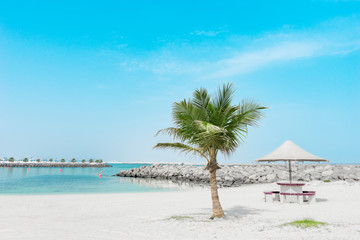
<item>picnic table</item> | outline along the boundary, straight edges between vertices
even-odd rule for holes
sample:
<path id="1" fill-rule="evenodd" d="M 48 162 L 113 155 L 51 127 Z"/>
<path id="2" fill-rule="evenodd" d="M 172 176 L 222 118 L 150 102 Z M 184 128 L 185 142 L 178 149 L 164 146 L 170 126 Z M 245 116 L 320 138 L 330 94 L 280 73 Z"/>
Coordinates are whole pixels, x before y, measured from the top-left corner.
<path id="1" fill-rule="evenodd" d="M 285 182 L 283 183 L 278 183 L 276 184 L 280 186 L 280 191 L 272 191 L 264 192 L 265 196 L 265 201 L 279 201 L 282 203 L 305 203 L 303 202 L 311 203 L 315 202 L 315 191 L 303 191 L 303 187 L 306 183 L 289 183 Z"/>

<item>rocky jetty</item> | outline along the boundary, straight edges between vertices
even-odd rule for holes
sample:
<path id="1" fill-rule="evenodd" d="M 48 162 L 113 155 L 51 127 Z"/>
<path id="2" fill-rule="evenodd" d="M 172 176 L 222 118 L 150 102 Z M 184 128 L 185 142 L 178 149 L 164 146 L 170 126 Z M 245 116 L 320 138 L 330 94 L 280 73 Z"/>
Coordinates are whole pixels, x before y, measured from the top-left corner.
<path id="1" fill-rule="evenodd" d="M 34 167 L 62 167 L 60 168 L 69 167 L 94 167 L 98 168 L 107 167 L 112 167 L 111 165 L 104 163 L 64 163 L 58 162 L 54 163 L 46 162 L 47 163 L 35 162 L 30 163 L 28 162 L 13 162 L 11 163 L 0 163 L 0 167 L 27 167 L 25 168 Z"/>
<path id="2" fill-rule="evenodd" d="M 288 169 L 288 165 L 284 164 L 237 164 L 235 165 L 223 165 L 217 172 L 217 179 L 219 187 L 227 187 L 240 186 L 241 184 L 268 183 L 280 181 L 287 181 L 289 176 Z M 174 181 L 187 181 L 204 185 L 209 185 L 209 173 L 203 166 L 199 166 L 172 164 L 156 164 L 149 166 L 143 166 L 139 168 L 135 168 L 128 170 L 120 171 L 116 176 L 124 177 L 143 178 L 168 179 Z M 360 165 L 341 165 L 319 164 L 292 164 L 293 174 L 293 181 L 310 181 L 314 180 L 327 181 L 333 181 L 344 180 L 349 182 L 360 181 Z"/>

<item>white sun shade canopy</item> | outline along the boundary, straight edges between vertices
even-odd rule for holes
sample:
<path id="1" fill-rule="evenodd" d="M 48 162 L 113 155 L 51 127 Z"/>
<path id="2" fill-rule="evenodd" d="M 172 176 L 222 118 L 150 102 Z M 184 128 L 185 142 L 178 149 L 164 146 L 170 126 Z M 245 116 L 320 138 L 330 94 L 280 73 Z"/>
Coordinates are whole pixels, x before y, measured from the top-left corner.
<path id="1" fill-rule="evenodd" d="M 324 162 L 328 162 L 328 160 L 318 157 L 304 150 L 291 141 L 287 139 L 282 145 L 272 152 L 256 160 L 257 162 L 261 162 L 282 161 L 298 161 L 302 162 L 303 161 Z"/>

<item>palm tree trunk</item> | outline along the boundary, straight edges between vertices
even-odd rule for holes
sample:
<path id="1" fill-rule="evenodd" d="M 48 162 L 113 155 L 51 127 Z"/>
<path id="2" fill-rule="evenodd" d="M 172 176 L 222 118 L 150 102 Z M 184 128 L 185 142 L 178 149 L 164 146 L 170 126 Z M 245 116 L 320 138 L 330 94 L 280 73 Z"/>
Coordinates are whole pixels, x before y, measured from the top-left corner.
<path id="1" fill-rule="evenodd" d="M 220 218 L 224 216 L 224 213 L 221 205 L 219 200 L 217 182 L 216 177 L 216 173 L 217 167 L 213 167 L 215 168 L 209 168 L 210 176 L 210 180 L 211 194 L 212 200 L 213 216 L 210 218 L 216 218 L 214 217 Z"/>

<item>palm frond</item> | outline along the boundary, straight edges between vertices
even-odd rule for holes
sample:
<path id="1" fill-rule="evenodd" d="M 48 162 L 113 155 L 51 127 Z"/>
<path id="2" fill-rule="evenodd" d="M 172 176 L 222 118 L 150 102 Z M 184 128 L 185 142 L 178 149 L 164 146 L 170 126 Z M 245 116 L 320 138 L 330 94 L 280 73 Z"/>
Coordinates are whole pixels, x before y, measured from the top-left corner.
<path id="1" fill-rule="evenodd" d="M 228 83 L 218 89 L 215 98 L 211 98 L 206 89 L 201 88 L 195 91 L 192 99 L 182 101 L 174 103 L 172 112 L 174 127 L 166 128 L 161 130 L 156 134 L 167 134 L 181 143 L 159 143 L 154 148 L 179 150 L 185 153 L 199 154 L 208 159 L 211 153 L 216 162 L 216 154 L 220 152 L 226 155 L 233 153 L 240 144 L 244 142 L 247 136 L 249 126 L 253 126 L 258 124 L 259 120 L 263 118 L 263 110 L 268 109 L 251 99 L 245 99 L 238 105 L 232 105 L 232 100 L 235 92 L 232 84 Z"/>
<path id="2" fill-rule="evenodd" d="M 226 132 L 226 129 L 223 128 L 215 125 L 208 122 L 197 120 L 195 120 L 194 123 L 195 126 L 197 126 L 200 132 L 204 132 L 210 134 L 222 133 Z"/>
<path id="3" fill-rule="evenodd" d="M 219 87 L 217 91 L 217 94 L 213 101 L 213 103 L 214 107 L 217 111 L 222 112 L 228 107 L 229 107 L 232 101 L 235 91 L 232 83 L 226 83 L 228 84 L 224 84 L 222 88 Z"/>
<path id="4" fill-rule="evenodd" d="M 188 154 L 199 155 L 204 157 L 205 151 L 190 146 L 182 143 L 158 143 L 152 148 L 165 149 L 170 149 L 175 151 L 178 150 L 182 153 Z"/>
<path id="5" fill-rule="evenodd" d="M 180 103 L 174 103 L 172 112 L 173 118 L 175 124 L 181 126 L 185 123 L 191 122 L 195 120 L 196 120 L 196 116 L 194 113 L 194 108 L 192 102 L 189 100 L 183 99 L 185 100 L 178 102 Z"/>
<path id="6" fill-rule="evenodd" d="M 194 91 L 193 98 L 192 102 L 194 107 L 197 111 L 198 118 L 208 121 L 209 119 L 208 107 L 210 102 L 210 97 L 206 89 L 201 88 Z"/>
<path id="7" fill-rule="evenodd" d="M 253 126 L 258 125 L 259 120 L 263 118 L 264 114 L 262 110 L 269 109 L 266 107 L 262 106 L 258 103 L 256 102 L 252 99 L 243 99 L 240 105 L 239 106 L 238 120 L 241 120 L 242 123 L 247 125 L 249 126 Z"/>

